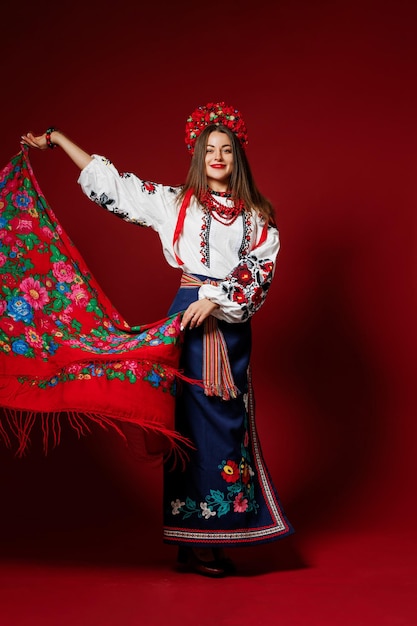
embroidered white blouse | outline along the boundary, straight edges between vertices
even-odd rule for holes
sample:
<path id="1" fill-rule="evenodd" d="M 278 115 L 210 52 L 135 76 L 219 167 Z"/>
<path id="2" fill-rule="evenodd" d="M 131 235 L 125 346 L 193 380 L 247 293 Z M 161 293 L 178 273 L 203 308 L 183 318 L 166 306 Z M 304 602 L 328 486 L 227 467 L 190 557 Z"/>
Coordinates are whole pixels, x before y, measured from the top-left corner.
<path id="1" fill-rule="evenodd" d="M 207 211 L 203 210 L 193 197 L 187 210 L 183 227 L 174 252 L 173 239 L 179 212 L 177 197 L 180 188 L 144 181 L 129 173 L 120 174 L 110 161 L 98 155 L 93 155 L 93 160 L 81 171 L 78 181 L 86 195 L 93 201 L 127 221 L 154 229 L 160 237 L 165 258 L 170 265 L 190 274 L 196 274 L 220 280 L 217 285 L 205 284 L 199 288 L 199 299 L 208 298 L 220 306 L 212 313 L 216 318 L 230 322 L 243 322 L 256 312 L 264 302 L 275 271 L 275 263 L 279 248 L 279 236 L 276 228 L 269 225 L 266 239 L 258 247 L 265 220 L 253 210 L 242 214 L 230 225 L 223 224 Z M 229 202 L 225 197 L 215 197 L 222 203 Z M 178 264 L 175 252 L 184 264 Z"/>

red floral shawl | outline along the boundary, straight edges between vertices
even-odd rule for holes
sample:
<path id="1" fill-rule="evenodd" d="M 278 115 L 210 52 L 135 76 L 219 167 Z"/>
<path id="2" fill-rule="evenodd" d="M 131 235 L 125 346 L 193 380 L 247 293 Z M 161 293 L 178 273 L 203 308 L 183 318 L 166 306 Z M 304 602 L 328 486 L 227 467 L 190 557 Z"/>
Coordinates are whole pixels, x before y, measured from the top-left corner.
<path id="1" fill-rule="evenodd" d="M 33 426 L 39 422 L 42 427 L 45 448 L 59 441 L 62 420 L 66 419 L 79 435 L 89 429 L 89 423 L 95 422 L 104 427 L 112 426 L 122 435 L 123 424 L 135 424 L 148 431 L 161 434 L 172 444 L 181 437 L 174 431 L 174 404 L 181 339 L 179 314 L 152 324 L 130 327 L 114 308 L 97 283 L 76 248 L 61 227 L 41 192 L 24 149 L 0 172 L 0 407 L 5 408 L 0 414 L 0 435 L 9 446 L 14 435 L 18 442 L 18 454 L 24 453 Z"/>

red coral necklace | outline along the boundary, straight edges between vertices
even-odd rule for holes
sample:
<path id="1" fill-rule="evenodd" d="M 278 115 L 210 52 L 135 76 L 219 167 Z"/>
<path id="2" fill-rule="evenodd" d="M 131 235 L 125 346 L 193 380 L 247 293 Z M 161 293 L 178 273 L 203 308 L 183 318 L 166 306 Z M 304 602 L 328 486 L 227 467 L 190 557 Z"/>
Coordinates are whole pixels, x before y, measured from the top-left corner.
<path id="1" fill-rule="evenodd" d="M 241 214 L 245 207 L 243 200 L 232 201 L 231 205 L 227 204 L 223 204 L 216 199 L 216 195 L 224 198 L 231 199 L 232 194 L 228 192 L 216 192 L 208 188 L 200 197 L 200 201 L 213 218 L 224 225 L 228 226 L 234 223 L 238 216 Z"/>

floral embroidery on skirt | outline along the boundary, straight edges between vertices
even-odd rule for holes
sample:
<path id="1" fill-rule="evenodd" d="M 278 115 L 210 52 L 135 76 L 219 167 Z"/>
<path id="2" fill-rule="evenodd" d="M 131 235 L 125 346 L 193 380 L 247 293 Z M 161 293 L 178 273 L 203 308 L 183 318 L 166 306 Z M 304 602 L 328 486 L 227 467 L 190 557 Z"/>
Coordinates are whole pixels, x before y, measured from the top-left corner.
<path id="1" fill-rule="evenodd" d="M 226 400 L 216 397 L 206 397 L 202 388 L 184 383 L 177 398 L 176 427 L 182 435 L 190 439 L 196 448 L 190 451 L 189 461 L 185 469 L 178 467 L 172 468 L 168 462 L 165 468 L 164 501 L 164 540 L 169 543 L 198 546 L 217 545 L 250 545 L 273 540 L 293 532 L 285 516 L 263 459 L 255 424 L 254 405 L 249 362 L 251 339 L 250 322 L 231 324 L 219 321 L 227 345 L 234 379 L 240 392 L 237 398 Z M 201 378 L 203 331 L 201 327 L 186 332 L 181 364 L 187 377 Z M 170 311 L 181 310 L 197 296 L 193 289 L 180 289 Z"/>

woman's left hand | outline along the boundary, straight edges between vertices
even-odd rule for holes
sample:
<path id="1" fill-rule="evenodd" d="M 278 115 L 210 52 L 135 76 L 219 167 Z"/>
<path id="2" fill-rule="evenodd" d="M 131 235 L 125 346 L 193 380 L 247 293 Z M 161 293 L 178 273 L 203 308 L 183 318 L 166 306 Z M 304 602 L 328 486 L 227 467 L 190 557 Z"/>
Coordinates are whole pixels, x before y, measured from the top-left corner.
<path id="1" fill-rule="evenodd" d="M 189 326 L 190 329 L 201 325 L 204 321 L 219 306 L 210 300 L 204 298 L 191 303 L 185 311 L 182 319 L 181 330 L 183 330 Z"/>

